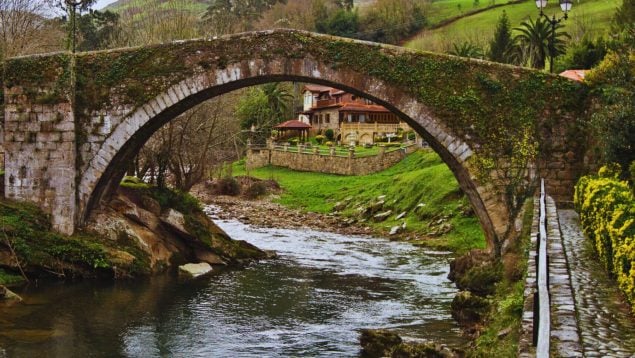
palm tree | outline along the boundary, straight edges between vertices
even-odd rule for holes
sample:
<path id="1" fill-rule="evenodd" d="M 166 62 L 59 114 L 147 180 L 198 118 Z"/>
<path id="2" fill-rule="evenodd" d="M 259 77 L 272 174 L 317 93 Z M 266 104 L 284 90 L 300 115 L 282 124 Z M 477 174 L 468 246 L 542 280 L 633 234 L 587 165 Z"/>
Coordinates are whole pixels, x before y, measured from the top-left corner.
<path id="1" fill-rule="evenodd" d="M 534 68 L 545 69 L 546 60 L 549 55 L 555 57 L 565 53 L 566 48 L 566 44 L 563 38 L 570 38 L 569 34 L 563 31 L 557 31 L 564 26 L 558 23 L 553 28 L 549 22 L 539 17 L 536 21 L 530 18 L 527 20 L 523 21 L 519 27 L 513 29 L 519 32 L 514 39 L 518 44 L 521 54 L 523 63 Z M 553 35 L 553 42 L 551 40 Z"/>

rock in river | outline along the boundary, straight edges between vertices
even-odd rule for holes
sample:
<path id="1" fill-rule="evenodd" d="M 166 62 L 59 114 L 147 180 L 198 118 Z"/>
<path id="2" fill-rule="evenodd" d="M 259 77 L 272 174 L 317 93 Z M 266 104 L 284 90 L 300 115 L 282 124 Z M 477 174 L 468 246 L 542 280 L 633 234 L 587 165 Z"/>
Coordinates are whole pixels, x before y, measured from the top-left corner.
<path id="1" fill-rule="evenodd" d="M 185 265 L 179 266 L 179 274 L 187 275 L 194 278 L 208 273 L 212 271 L 212 266 L 205 262 L 196 264 L 190 263 Z"/>

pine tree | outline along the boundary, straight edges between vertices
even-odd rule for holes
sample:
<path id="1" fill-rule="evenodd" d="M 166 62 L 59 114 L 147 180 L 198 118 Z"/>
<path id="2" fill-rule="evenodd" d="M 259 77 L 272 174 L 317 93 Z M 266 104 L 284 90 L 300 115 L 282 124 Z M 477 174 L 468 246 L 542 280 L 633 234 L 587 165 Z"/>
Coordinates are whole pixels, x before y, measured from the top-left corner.
<path id="1" fill-rule="evenodd" d="M 498 21 L 494 37 L 490 43 L 490 49 L 488 55 L 489 59 L 496 62 L 507 63 L 511 63 L 511 51 L 514 45 L 512 37 L 511 29 L 509 20 L 505 11 L 504 11 Z"/>

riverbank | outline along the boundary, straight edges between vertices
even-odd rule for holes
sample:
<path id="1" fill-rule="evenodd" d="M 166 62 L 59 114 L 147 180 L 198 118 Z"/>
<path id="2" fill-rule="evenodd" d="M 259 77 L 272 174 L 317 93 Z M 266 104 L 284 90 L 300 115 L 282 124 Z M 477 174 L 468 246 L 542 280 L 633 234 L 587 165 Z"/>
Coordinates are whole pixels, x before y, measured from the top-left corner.
<path id="1" fill-rule="evenodd" d="M 241 266 L 251 261 L 267 257 L 267 253 L 243 241 L 233 240 L 207 217 L 200 205 L 192 196 L 167 189 L 156 188 L 137 181 L 124 181 L 118 192 L 108 203 L 93 211 L 84 229 L 71 236 L 65 236 L 52 231 L 48 216 L 35 206 L 30 204 L 0 199 L 0 285 L 15 285 L 34 280 L 47 279 L 105 278 L 116 279 L 144 276 L 165 271 L 173 267 L 192 262 L 205 262 L 211 265 Z"/>
<path id="2" fill-rule="evenodd" d="M 224 197 L 215 190 L 217 183 L 209 182 L 198 185 L 192 193 L 203 201 L 221 206 L 231 216 L 262 227 L 309 227 L 346 234 L 368 234 L 402 240 L 439 250 L 448 250 L 460 255 L 472 249 L 485 247 L 485 239 L 478 220 L 450 170 L 432 150 L 420 150 L 409 155 L 395 166 L 378 173 L 361 176 L 345 176 L 308 172 L 302 172 L 276 167 L 265 167 L 246 171 L 244 160 L 232 164 L 230 173 L 235 185 L 242 187 L 233 191 L 231 196 Z M 282 189 L 265 188 L 260 191 L 260 195 L 247 195 L 256 184 L 252 182 L 240 184 L 247 176 L 267 182 L 258 186 L 274 182 Z M 223 181 L 232 181 L 226 177 Z"/>

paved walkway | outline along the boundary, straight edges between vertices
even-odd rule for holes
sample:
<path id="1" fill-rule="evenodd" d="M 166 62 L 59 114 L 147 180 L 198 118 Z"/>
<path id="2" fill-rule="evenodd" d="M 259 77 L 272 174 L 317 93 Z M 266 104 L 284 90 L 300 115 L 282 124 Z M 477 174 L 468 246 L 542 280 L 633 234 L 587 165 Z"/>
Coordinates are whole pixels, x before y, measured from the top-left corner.
<path id="1" fill-rule="evenodd" d="M 584 238 L 579 225 L 577 214 L 572 210 L 558 210 L 558 216 L 571 276 L 571 282 L 573 289 L 578 320 L 585 357 L 635 357 L 635 317 L 631 314 L 629 306 L 625 302 L 614 281 L 609 278 L 597 257 L 590 242 Z"/>

